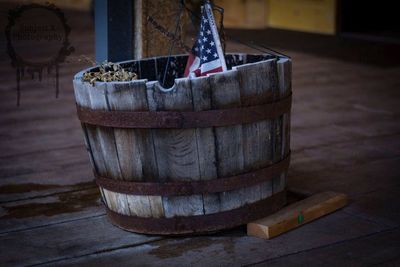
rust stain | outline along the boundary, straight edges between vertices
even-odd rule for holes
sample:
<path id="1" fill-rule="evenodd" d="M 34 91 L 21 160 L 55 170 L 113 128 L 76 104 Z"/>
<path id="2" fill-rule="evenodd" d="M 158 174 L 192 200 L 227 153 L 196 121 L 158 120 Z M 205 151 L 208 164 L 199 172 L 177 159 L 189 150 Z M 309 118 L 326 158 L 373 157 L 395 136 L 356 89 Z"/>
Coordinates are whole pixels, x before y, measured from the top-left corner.
<path id="1" fill-rule="evenodd" d="M 37 184 L 33 183 L 17 184 L 12 184 L 1 186 L 0 187 L 0 194 L 13 194 L 26 193 L 36 191 L 42 191 L 60 188 L 64 188 L 81 189 L 93 187 L 95 186 L 95 183 L 92 181 L 88 182 L 85 182 L 72 185 L 68 185 L 46 184 Z"/>
<path id="2" fill-rule="evenodd" d="M 90 189 L 81 191 L 60 193 L 57 197 L 58 198 L 56 201 L 48 203 L 30 203 L 13 206 L 3 206 L 2 208 L 4 212 L 2 212 L 3 216 L 0 217 L 0 219 L 7 219 L 12 218 L 17 219 L 33 217 L 38 216 L 52 216 L 60 214 L 76 212 L 83 210 L 89 207 L 93 207 L 101 205 L 99 200 L 100 194 L 98 188 L 92 188 Z"/>
<path id="3" fill-rule="evenodd" d="M 172 243 L 171 240 L 162 240 L 158 242 L 160 244 L 159 247 L 153 249 L 148 253 L 162 259 L 179 257 L 186 253 L 196 251 L 201 251 L 206 248 L 212 245 L 222 245 L 224 250 L 225 251 L 230 254 L 234 254 L 234 240 L 229 237 L 214 238 L 208 237 L 200 237 L 196 238 L 191 238 L 186 240 L 182 242 Z"/>

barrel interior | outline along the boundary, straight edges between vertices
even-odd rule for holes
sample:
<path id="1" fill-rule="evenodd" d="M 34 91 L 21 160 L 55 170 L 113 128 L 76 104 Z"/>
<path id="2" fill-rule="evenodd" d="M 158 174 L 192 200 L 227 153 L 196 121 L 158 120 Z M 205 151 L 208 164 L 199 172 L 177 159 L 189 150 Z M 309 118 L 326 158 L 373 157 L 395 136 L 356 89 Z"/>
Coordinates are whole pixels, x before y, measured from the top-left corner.
<path id="1" fill-rule="evenodd" d="M 290 110 L 275 118 L 249 123 L 240 123 L 224 127 L 212 127 L 183 129 L 141 128 L 114 128 L 82 123 L 86 146 L 96 175 L 118 181 L 152 183 L 207 181 L 249 173 L 278 164 L 289 156 L 290 138 Z M 248 107 L 272 103 L 291 95 L 291 62 L 289 58 L 279 58 L 269 55 L 229 54 L 225 56 L 229 71 L 195 79 L 182 79 L 187 57 L 182 55 L 171 56 L 165 84 L 158 82 L 163 80 L 167 57 L 159 57 L 119 63 L 126 69 L 135 72 L 139 75 L 139 79 L 131 82 L 123 82 L 97 83 L 93 86 L 81 80 L 82 73 L 75 76 L 74 83 L 77 106 L 94 110 L 115 111 L 192 111 L 197 112 L 211 110 Z M 129 231 L 153 234 L 175 234 L 202 233 L 236 226 L 264 216 L 282 207 L 286 201 L 285 193 L 287 169 L 269 179 L 257 184 L 220 192 L 204 192 L 191 195 L 180 195 L 134 194 L 123 192 L 104 186 L 100 186 L 102 197 L 111 221 L 118 226 Z"/>
<path id="2" fill-rule="evenodd" d="M 120 64 L 125 70 L 136 73 L 138 75 L 138 79 L 146 79 L 150 81 L 156 81 L 163 82 L 165 77 L 164 87 L 169 88 L 174 85 L 175 79 L 183 77 L 188 57 L 187 55 L 175 55 L 177 56 L 166 57 L 157 57 L 135 61 L 124 62 Z M 231 70 L 233 67 L 275 58 L 275 56 L 267 54 L 260 55 L 244 54 L 226 54 L 225 59 L 228 71 Z M 98 71 L 98 67 L 97 66 L 88 71 Z M 167 72 L 164 73 L 168 62 Z"/>

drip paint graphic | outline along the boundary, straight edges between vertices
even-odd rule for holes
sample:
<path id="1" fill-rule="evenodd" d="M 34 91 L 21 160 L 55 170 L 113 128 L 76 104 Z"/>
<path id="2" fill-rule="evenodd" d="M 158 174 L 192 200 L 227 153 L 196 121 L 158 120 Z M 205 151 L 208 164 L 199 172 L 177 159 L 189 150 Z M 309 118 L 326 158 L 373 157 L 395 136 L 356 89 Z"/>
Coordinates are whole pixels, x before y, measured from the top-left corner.
<path id="1" fill-rule="evenodd" d="M 41 82 L 44 70 L 50 75 L 55 72 L 56 81 L 55 88 L 55 96 L 58 97 L 59 93 L 59 65 L 65 61 L 66 57 L 72 53 L 75 49 L 69 44 L 68 36 L 71 30 L 63 13 L 53 4 L 40 5 L 39 3 L 19 6 L 10 10 L 8 14 L 8 24 L 5 31 L 7 42 L 7 51 L 11 59 L 11 64 L 16 70 L 17 105 L 19 106 L 21 97 L 21 89 L 20 84 L 25 75 L 30 75 L 33 80 L 36 76 Z"/>

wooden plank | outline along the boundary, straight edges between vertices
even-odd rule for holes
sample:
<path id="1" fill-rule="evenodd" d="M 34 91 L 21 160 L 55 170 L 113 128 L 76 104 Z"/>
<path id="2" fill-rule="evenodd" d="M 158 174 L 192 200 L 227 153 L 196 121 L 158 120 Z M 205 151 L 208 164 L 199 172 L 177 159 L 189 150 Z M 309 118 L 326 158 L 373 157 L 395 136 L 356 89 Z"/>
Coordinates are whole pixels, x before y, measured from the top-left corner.
<path id="1" fill-rule="evenodd" d="M 277 258 L 283 258 L 288 255 L 297 255 L 301 252 L 313 251 L 320 247 L 332 247 L 332 244 L 340 244 L 347 240 L 358 240 L 364 236 L 370 236 L 387 228 L 382 227 L 374 222 L 350 215 L 342 211 L 339 211 L 282 236 L 267 241 L 263 239 L 247 236 L 240 227 L 230 231 L 226 231 L 207 236 L 198 236 L 182 238 L 170 238 L 141 246 L 131 247 L 113 251 L 107 251 L 61 262 L 55 266 L 109 266 L 117 263 L 122 266 L 131 266 L 134 258 L 134 264 L 140 266 L 243 266 L 252 265 L 259 262 L 268 261 Z M 211 257 L 210 255 L 218 255 L 218 257 Z"/>
<path id="2" fill-rule="evenodd" d="M 200 180 L 206 180 L 217 179 L 216 152 L 214 130 L 213 128 L 195 128 L 200 174 Z M 212 108 L 211 103 L 212 102 L 211 95 L 211 89 L 208 77 L 201 77 L 190 79 L 193 101 L 193 111 L 209 110 Z M 216 213 L 216 212 L 220 211 L 220 206 L 219 193 L 213 194 L 203 194 L 204 214 Z"/>
<path id="3" fill-rule="evenodd" d="M 109 223 L 105 216 L 87 218 L 38 228 L 26 231 L 21 231 L 0 235 L 0 266 L 24 266 L 45 263 L 62 260 L 62 259 L 78 257 L 103 251 L 109 251 L 124 247 L 135 246 L 135 245 L 161 239 L 161 237 L 141 235 L 132 233 L 128 233 Z"/>
<path id="4" fill-rule="evenodd" d="M 0 203 L 32 198 L 62 192 L 91 188 L 95 187 L 92 176 L 89 163 L 77 165 L 72 165 L 62 168 L 30 174 L 8 177 L 10 178 L 0 179 Z"/>
<path id="5" fill-rule="evenodd" d="M 97 142 L 99 142 L 101 150 L 100 151 L 103 157 L 106 172 L 105 175 L 100 173 L 100 174 L 114 179 L 121 180 L 123 179 L 116 142 L 115 139 L 114 129 L 105 127 L 96 126 Z M 89 88 L 89 93 L 91 108 L 95 110 L 111 110 L 107 97 L 109 88 L 113 89 L 112 84 L 100 82 L 93 87 Z M 110 209 L 122 214 L 129 215 L 128 204 L 126 194 L 115 194 L 108 190 L 103 190 L 103 194 L 105 197 L 105 201 Z"/>
<path id="6" fill-rule="evenodd" d="M 17 231 L 21 231 L 79 219 L 84 218 L 88 218 L 105 214 L 104 208 L 100 201 L 100 196 L 99 189 L 93 185 L 91 189 L 77 189 L 67 192 L 56 193 L 49 196 L 32 198 L 24 200 L 5 203 L 1 203 L 0 214 L 0 234 L 4 234 Z"/>
<path id="7" fill-rule="evenodd" d="M 29 135 L 36 134 L 44 135 L 50 132 L 54 132 L 56 134 L 60 132 L 66 132 L 70 133 L 77 129 L 81 129 L 78 127 L 79 123 L 78 120 L 73 118 L 64 116 L 56 120 L 49 119 L 45 119 L 39 122 L 37 121 L 26 121 L 14 122 L 11 124 L 5 126 L 0 128 L 0 137 L 6 137 L 12 142 L 15 140 L 22 141 L 22 139 L 27 138 Z M 73 106 L 73 100 L 67 103 Z"/>
<path id="8" fill-rule="evenodd" d="M 87 125 L 81 124 L 84 135 L 86 148 L 88 152 L 92 163 L 92 167 L 99 175 L 103 175 L 107 176 L 107 172 L 105 160 L 102 151 L 99 134 L 96 126 L 91 125 Z M 87 108 L 92 108 L 92 103 L 90 95 L 90 91 L 92 91 L 95 89 L 89 83 L 85 83 L 81 81 L 82 72 L 75 77 L 73 81 L 75 97 L 77 105 Z M 114 202 L 107 201 L 106 194 L 107 193 L 100 189 L 104 201 L 106 205 L 115 207 Z"/>
<path id="9" fill-rule="evenodd" d="M 89 165 L 88 155 L 86 153 L 84 145 L 79 144 L 71 147 L 30 153 L 26 153 L 21 155 L 11 156 L 0 156 L 0 180 L 17 176 L 58 169 L 68 167 L 68 165 L 80 165 L 85 164 Z"/>
<path id="10" fill-rule="evenodd" d="M 156 152 L 158 171 L 158 178 L 159 182 L 171 180 L 171 181 L 188 180 L 200 180 L 200 174 L 196 138 L 196 131 L 193 129 L 153 129 L 154 146 Z M 148 83 L 148 95 L 149 107 L 151 111 L 162 110 L 175 110 L 184 111 L 193 110 L 193 105 L 189 79 L 176 79 L 174 87 L 168 92 L 162 92 L 163 89 L 159 83 Z M 201 195 L 192 195 L 194 196 L 163 197 L 163 205 L 166 217 L 198 215 L 203 214 L 203 200 Z"/>
<path id="11" fill-rule="evenodd" d="M 346 194 L 331 192 L 323 192 L 288 206 L 274 214 L 270 216 L 247 224 L 247 234 L 253 236 L 266 239 L 270 239 L 295 228 L 299 227 L 299 226 L 312 221 L 320 217 L 330 213 L 345 206 L 348 200 Z"/>
<path id="12" fill-rule="evenodd" d="M 323 190 L 334 190 L 356 195 L 384 189 L 399 185 L 399 167 L 400 162 L 398 154 L 394 157 L 382 158 L 380 160 L 368 159 L 361 163 L 350 164 L 353 162 L 357 162 L 357 159 L 353 159 L 344 166 L 331 166 L 331 168 L 322 170 L 314 170 L 311 176 L 307 171 L 303 171 L 295 176 L 291 176 L 290 185 L 297 189 L 300 188 L 304 191 L 313 193 Z M 355 148 L 351 149 L 352 153 L 358 150 Z M 310 167 L 316 164 L 306 163 Z M 389 142 L 388 145 L 384 149 L 392 145 Z M 371 155 L 370 152 L 365 156 Z M 307 183 L 303 182 L 307 179 Z M 331 182 L 335 180 L 335 184 Z"/>
<path id="13" fill-rule="evenodd" d="M 23 137 L 5 142 L 2 143 L 2 156 L 22 156 L 28 153 L 34 153 L 43 152 L 47 150 L 51 150 L 63 148 L 68 148 L 74 146 L 78 144 L 83 144 L 83 136 L 82 132 L 79 128 L 75 128 L 71 130 L 64 132 L 58 132 L 52 133 L 48 132 L 41 135 L 32 134 L 23 139 Z M 69 138 L 65 138 L 67 134 L 69 134 Z"/>
<path id="14" fill-rule="evenodd" d="M 242 133 L 242 125 L 233 125 L 235 126 L 223 127 L 215 127 L 217 162 L 218 177 L 224 177 L 234 175 L 243 172 L 244 168 Z M 236 69 L 222 73 L 211 74 L 209 77 L 212 95 L 212 105 L 213 109 L 217 109 L 237 107 L 241 107 L 240 96 L 240 88 L 238 76 Z M 248 196 L 246 191 L 243 189 L 239 189 L 226 192 L 219 193 L 221 204 L 221 211 L 226 210 L 230 210 L 242 206 Z"/>
<path id="15" fill-rule="evenodd" d="M 106 174 L 106 169 L 104 160 L 103 156 L 101 152 L 100 142 L 98 142 L 97 134 L 95 126 L 87 125 L 82 124 L 84 135 L 86 148 L 89 154 L 89 156 L 93 161 L 94 165 L 93 166 L 97 173 L 104 175 Z M 87 108 L 91 108 L 90 91 L 94 89 L 87 83 L 83 83 L 80 79 L 80 75 L 78 78 L 74 79 L 73 83 L 74 87 L 75 97 L 77 105 L 83 107 Z"/>
<path id="16" fill-rule="evenodd" d="M 158 176 L 154 149 L 152 143 L 150 130 L 144 129 L 122 129 L 114 128 L 114 134 L 115 142 L 118 155 L 118 162 L 121 169 L 123 180 L 133 180 L 138 181 L 153 180 Z M 139 80 L 129 83 L 117 83 L 109 84 L 107 90 L 107 100 L 110 110 L 131 111 L 144 111 L 148 110 L 146 91 L 146 80 Z M 122 200 L 120 209 L 124 209 L 123 214 L 133 215 L 143 217 L 160 217 L 163 213 L 162 207 L 156 208 L 155 204 L 161 205 L 161 197 L 153 196 L 136 196 L 110 192 L 109 190 L 108 194 L 112 194 L 117 198 Z"/>
<path id="17" fill-rule="evenodd" d="M 392 230 L 380 232 L 358 238 L 348 240 L 327 246 L 323 246 L 298 253 L 287 255 L 273 259 L 253 265 L 255 267 L 267 266 L 294 266 L 298 265 L 305 266 L 385 266 L 400 266 L 399 248 L 400 246 L 400 231 L 398 228 Z"/>
<path id="18" fill-rule="evenodd" d="M 274 162 L 278 161 L 284 158 L 289 153 L 290 149 L 290 112 L 284 114 L 274 121 L 275 131 L 275 139 Z M 291 73 L 291 60 L 287 58 L 283 58 L 278 60 L 277 64 L 278 84 L 277 88 L 279 98 L 285 97 L 291 93 L 292 76 Z M 285 189 L 287 182 L 287 170 L 277 177 L 273 179 L 273 192 L 279 192 Z"/>
<path id="19" fill-rule="evenodd" d="M 234 67 L 238 71 L 240 84 L 241 106 L 248 106 L 264 104 L 272 101 L 274 92 L 278 86 L 276 74 L 276 59 L 271 59 L 267 61 L 247 64 L 242 66 Z M 272 150 L 272 121 L 270 120 L 243 125 L 243 139 L 244 167 L 246 171 L 253 171 L 267 166 L 272 163 L 273 159 Z M 270 196 L 273 188 L 270 180 L 259 185 L 253 186 L 246 189 L 250 198 L 247 200 L 251 203 Z"/>
<path id="20" fill-rule="evenodd" d="M 140 156 L 139 146 L 136 144 L 141 141 L 137 137 L 137 136 L 133 130 L 122 129 L 114 128 L 112 138 L 115 143 L 116 155 L 116 161 L 112 164 L 117 164 L 121 171 L 121 177 L 113 177 L 114 179 L 131 180 L 142 180 L 143 175 L 142 168 L 142 162 Z M 146 104 L 141 95 L 145 92 L 143 86 L 145 87 L 145 81 L 138 81 L 140 82 L 118 84 L 118 83 L 108 83 L 105 98 L 107 105 L 107 109 L 112 110 L 144 110 Z M 143 205 L 134 205 L 139 204 L 136 197 L 110 191 L 105 189 L 106 197 L 111 198 L 113 203 L 116 201 L 118 206 L 116 211 L 122 214 L 129 215 L 133 214 L 138 216 L 142 215 L 147 217 L 151 211 Z M 148 201 L 141 201 L 140 204 L 146 203 Z"/>

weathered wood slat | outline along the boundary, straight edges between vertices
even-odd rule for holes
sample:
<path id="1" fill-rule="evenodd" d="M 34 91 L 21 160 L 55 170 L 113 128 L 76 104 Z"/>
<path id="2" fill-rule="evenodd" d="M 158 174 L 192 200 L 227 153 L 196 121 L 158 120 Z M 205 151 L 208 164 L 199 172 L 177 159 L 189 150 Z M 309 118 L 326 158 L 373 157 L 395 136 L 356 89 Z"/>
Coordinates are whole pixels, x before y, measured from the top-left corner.
<path id="1" fill-rule="evenodd" d="M 233 68 L 238 70 L 241 92 L 241 102 L 242 106 L 246 106 L 257 105 L 267 103 L 272 101 L 273 91 L 277 89 L 276 62 L 275 58 L 270 60 L 239 66 Z M 251 171 L 265 167 L 272 163 L 272 147 L 273 145 L 271 137 L 273 133 L 271 127 L 273 121 L 269 120 L 250 124 L 243 125 L 244 167 L 246 171 Z M 261 184 L 246 189 L 249 196 L 253 196 L 249 200 L 252 202 L 269 197 L 272 193 L 272 182 L 268 181 Z"/>
<path id="2" fill-rule="evenodd" d="M 200 180 L 200 172 L 198 162 L 198 158 L 196 138 L 196 131 L 193 129 L 152 129 L 157 161 L 159 181 L 178 181 L 183 179 Z M 163 92 L 160 83 L 148 83 L 148 90 L 149 108 L 153 111 L 171 110 L 188 111 L 193 110 L 193 105 L 189 79 L 177 79 L 173 88 L 168 92 Z M 163 197 L 163 205 L 166 217 L 198 215 L 203 214 L 203 202 L 201 194 L 191 196 L 169 197 Z"/>
<path id="3" fill-rule="evenodd" d="M 221 177 L 233 175 L 243 172 L 244 168 L 242 133 L 242 125 L 233 125 L 235 126 L 223 127 L 215 127 L 217 163 L 218 176 Z M 213 109 L 218 109 L 236 107 L 240 107 L 240 87 L 238 77 L 238 73 L 236 70 L 232 70 L 222 73 L 217 73 L 209 76 L 212 95 L 212 105 Z M 226 210 L 230 210 L 239 207 L 245 202 L 247 197 L 244 189 L 239 189 L 220 193 L 221 211 Z"/>
<path id="4" fill-rule="evenodd" d="M 284 158 L 289 153 L 290 149 L 290 112 L 282 115 L 279 119 L 275 120 L 275 139 L 275 149 L 274 162 L 278 161 Z M 291 60 L 287 58 L 278 60 L 277 64 L 278 82 L 278 86 L 279 98 L 287 96 L 291 91 Z M 284 172 L 278 177 L 273 180 L 273 191 L 276 192 L 282 191 L 286 185 L 286 180 L 287 172 Z"/>
<path id="5" fill-rule="evenodd" d="M 115 143 L 118 156 L 117 158 L 123 180 L 129 180 L 142 181 L 145 179 L 143 170 L 145 165 L 150 166 L 154 160 L 144 161 L 146 159 L 151 159 L 151 157 L 146 157 L 146 153 L 150 150 L 145 147 L 146 141 L 150 132 L 149 130 L 134 129 L 122 129 L 114 128 L 114 133 Z M 132 83 L 114 83 L 109 85 L 107 89 L 106 100 L 109 110 L 132 111 L 143 111 L 148 110 L 146 95 L 146 80 L 140 80 Z M 152 217 L 152 212 L 150 206 L 149 200 L 147 196 L 135 196 L 107 191 L 108 195 L 121 200 L 121 204 L 122 214 L 144 217 Z"/>
<path id="6" fill-rule="evenodd" d="M 292 65 L 290 59 L 280 59 L 278 62 L 278 67 L 279 87 L 280 97 L 284 97 L 291 93 L 292 75 Z M 283 139 L 281 157 L 283 157 L 289 153 L 290 149 L 290 112 L 283 115 L 283 124 L 282 133 Z"/>
<path id="7" fill-rule="evenodd" d="M 118 160 L 122 175 L 122 180 L 132 180 L 137 181 L 154 180 L 158 175 L 155 163 L 155 156 L 153 147 L 151 140 L 151 135 L 150 130 L 144 129 L 116 129 L 114 131 L 115 142 L 118 154 Z M 143 111 L 148 110 L 146 95 L 146 80 L 139 80 L 132 83 L 128 83 L 120 84 L 116 83 L 107 89 L 107 99 L 109 104 L 110 110 L 131 111 Z M 161 204 L 161 197 L 157 196 L 135 196 L 109 192 L 118 198 L 122 199 L 126 198 L 125 212 L 122 214 L 128 214 L 143 217 L 159 217 L 163 215 L 163 210 Z"/>
<path id="8" fill-rule="evenodd" d="M 215 137 L 213 128 L 196 128 L 196 137 L 198 157 L 200 173 L 200 180 L 209 180 L 218 178 L 218 173 L 216 164 Z M 190 80 L 193 100 L 193 110 L 196 111 L 208 110 L 212 109 L 211 102 L 212 102 L 211 95 L 211 89 L 208 77 L 199 77 Z M 204 214 L 216 213 L 221 209 L 220 205 L 219 194 L 203 194 Z"/>
<path id="9" fill-rule="evenodd" d="M 96 126 L 82 124 L 82 128 L 84 132 L 85 143 L 87 151 L 88 151 L 90 160 L 93 162 L 93 167 L 95 171 L 101 175 L 107 175 L 106 169 L 105 162 L 102 151 L 101 145 L 99 140 L 97 131 Z M 94 90 L 88 83 L 84 83 L 79 79 L 73 79 L 74 91 L 77 105 L 88 108 L 92 108 L 89 90 Z M 100 189 L 104 202 L 108 205 L 112 206 L 116 209 L 114 202 L 110 203 L 107 200 L 107 196 L 105 190 Z"/>
<path id="10" fill-rule="evenodd" d="M 102 127 L 95 126 L 97 141 L 100 145 L 101 153 L 103 157 L 105 170 L 105 174 L 101 174 L 101 170 L 99 175 L 104 175 L 108 177 L 112 177 L 115 179 L 122 179 L 122 175 L 121 170 L 118 159 L 118 153 L 115 141 L 114 133 L 113 129 Z M 94 110 L 98 109 L 103 110 L 110 110 L 109 104 L 107 100 L 107 87 L 111 86 L 106 83 L 99 83 L 94 87 L 89 87 L 88 89 L 91 107 Z M 118 212 L 127 214 L 126 208 L 127 204 L 126 195 L 120 194 L 116 195 L 112 195 L 107 189 L 102 193 L 105 197 L 105 202 L 113 209 Z"/>

